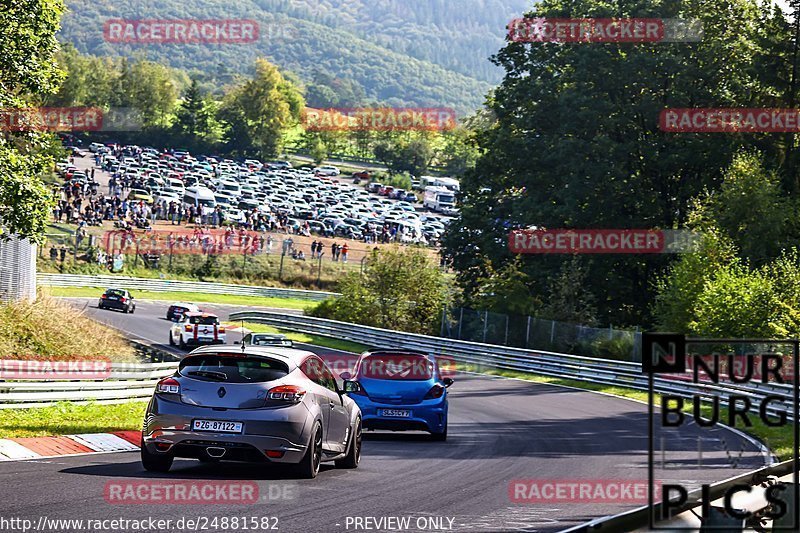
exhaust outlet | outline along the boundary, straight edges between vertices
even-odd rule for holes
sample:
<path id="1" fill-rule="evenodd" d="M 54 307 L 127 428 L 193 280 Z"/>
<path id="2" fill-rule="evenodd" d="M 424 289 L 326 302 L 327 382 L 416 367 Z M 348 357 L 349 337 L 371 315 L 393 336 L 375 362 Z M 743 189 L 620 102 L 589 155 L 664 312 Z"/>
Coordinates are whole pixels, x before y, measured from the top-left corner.
<path id="1" fill-rule="evenodd" d="M 219 447 L 209 447 L 205 449 L 207 450 L 206 451 L 209 456 L 213 458 L 220 458 L 224 456 L 227 450 L 225 448 Z"/>

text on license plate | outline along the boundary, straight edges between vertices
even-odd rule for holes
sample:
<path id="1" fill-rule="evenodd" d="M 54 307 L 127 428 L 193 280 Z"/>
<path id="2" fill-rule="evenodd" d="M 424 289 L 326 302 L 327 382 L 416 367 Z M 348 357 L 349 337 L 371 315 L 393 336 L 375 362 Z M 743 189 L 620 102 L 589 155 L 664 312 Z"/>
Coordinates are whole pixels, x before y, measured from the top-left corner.
<path id="1" fill-rule="evenodd" d="M 401 417 L 406 418 L 411 416 L 411 411 L 404 409 L 382 409 L 380 415 L 386 417 Z"/>
<path id="2" fill-rule="evenodd" d="M 243 427 L 243 422 L 236 422 L 213 420 L 194 420 L 192 429 L 196 431 L 212 431 L 232 433 L 242 433 Z"/>

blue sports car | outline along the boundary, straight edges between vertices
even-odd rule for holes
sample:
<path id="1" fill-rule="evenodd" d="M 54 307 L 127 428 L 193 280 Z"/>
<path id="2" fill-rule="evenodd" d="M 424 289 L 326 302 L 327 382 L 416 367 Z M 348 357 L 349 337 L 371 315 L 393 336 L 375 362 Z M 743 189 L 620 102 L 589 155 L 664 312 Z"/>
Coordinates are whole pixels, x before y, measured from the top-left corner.
<path id="1" fill-rule="evenodd" d="M 407 430 L 420 430 L 430 432 L 435 440 L 445 441 L 447 437 L 448 406 L 447 389 L 454 381 L 449 377 L 443 377 L 435 358 L 423 353 L 401 350 L 378 350 L 366 352 L 360 355 L 351 374 L 346 371 L 339 376 L 345 380 L 345 390 L 361 409 L 363 428 L 398 431 Z"/>

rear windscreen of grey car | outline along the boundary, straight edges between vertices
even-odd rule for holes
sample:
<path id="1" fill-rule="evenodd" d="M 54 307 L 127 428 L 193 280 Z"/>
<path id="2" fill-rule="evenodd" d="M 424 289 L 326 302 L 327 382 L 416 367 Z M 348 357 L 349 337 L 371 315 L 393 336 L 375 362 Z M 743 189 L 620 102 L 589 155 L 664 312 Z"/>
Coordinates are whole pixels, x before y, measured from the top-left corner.
<path id="1" fill-rule="evenodd" d="M 262 357 L 206 355 L 198 355 L 185 358 L 179 365 L 179 374 L 184 377 L 204 381 L 234 383 L 254 383 L 275 381 L 287 375 L 289 370 L 286 364 L 278 360 Z"/>

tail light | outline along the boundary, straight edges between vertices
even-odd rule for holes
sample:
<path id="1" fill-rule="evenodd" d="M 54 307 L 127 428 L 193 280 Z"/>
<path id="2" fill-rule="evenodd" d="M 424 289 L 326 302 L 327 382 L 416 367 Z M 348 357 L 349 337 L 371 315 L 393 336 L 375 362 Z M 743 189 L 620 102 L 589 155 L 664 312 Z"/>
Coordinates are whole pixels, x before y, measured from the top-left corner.
<path id="1" fill-rule="evenodd" d="M 437 399 L 442 397 L 446 388 L 437 383 L 431 388 L 425 396 L 424 399 Z"/>
<path id="2" fill-rule="evenodd" d="M 189 332 L 193 330 L 193 326 L 191 324 L 187 324 L 186 326 L 185 324 L 185 331 Z"/>
<path id="3" fill-rule="evenodd" d="M 157 384 L 156 388 L 156 392 L 162 393 L 175 394 L 180 394 L 180 386 L 179 382 L 172 378 L 167 378 L 162 380 Z"/>
<path id="4" fill-rule="evenodd" d="M 219 333 L 225 333 L 225 328 L 223 327 L 219 327 L 218 330 Z"/>
<path id="5" fill-rule="evenodd" d="M 269 389 L 267 396 L 268 399 L 288 402 L 293 403 L 298 403 L 302 400 L 306 393 L 305 389 L 295 385 L 281 385 Z"/>
<path id="6" fill-rule="evenodd" d="M 101 297 L 101 299 L 106 299 L 109 297 L 105 294 L 104 293 Z"/>
<path id="7" fill-rule="evenodd" d="M 126 298 L 123 297 L 119 300 L 123 303 L 127 302 L 126 301 Z"/>

